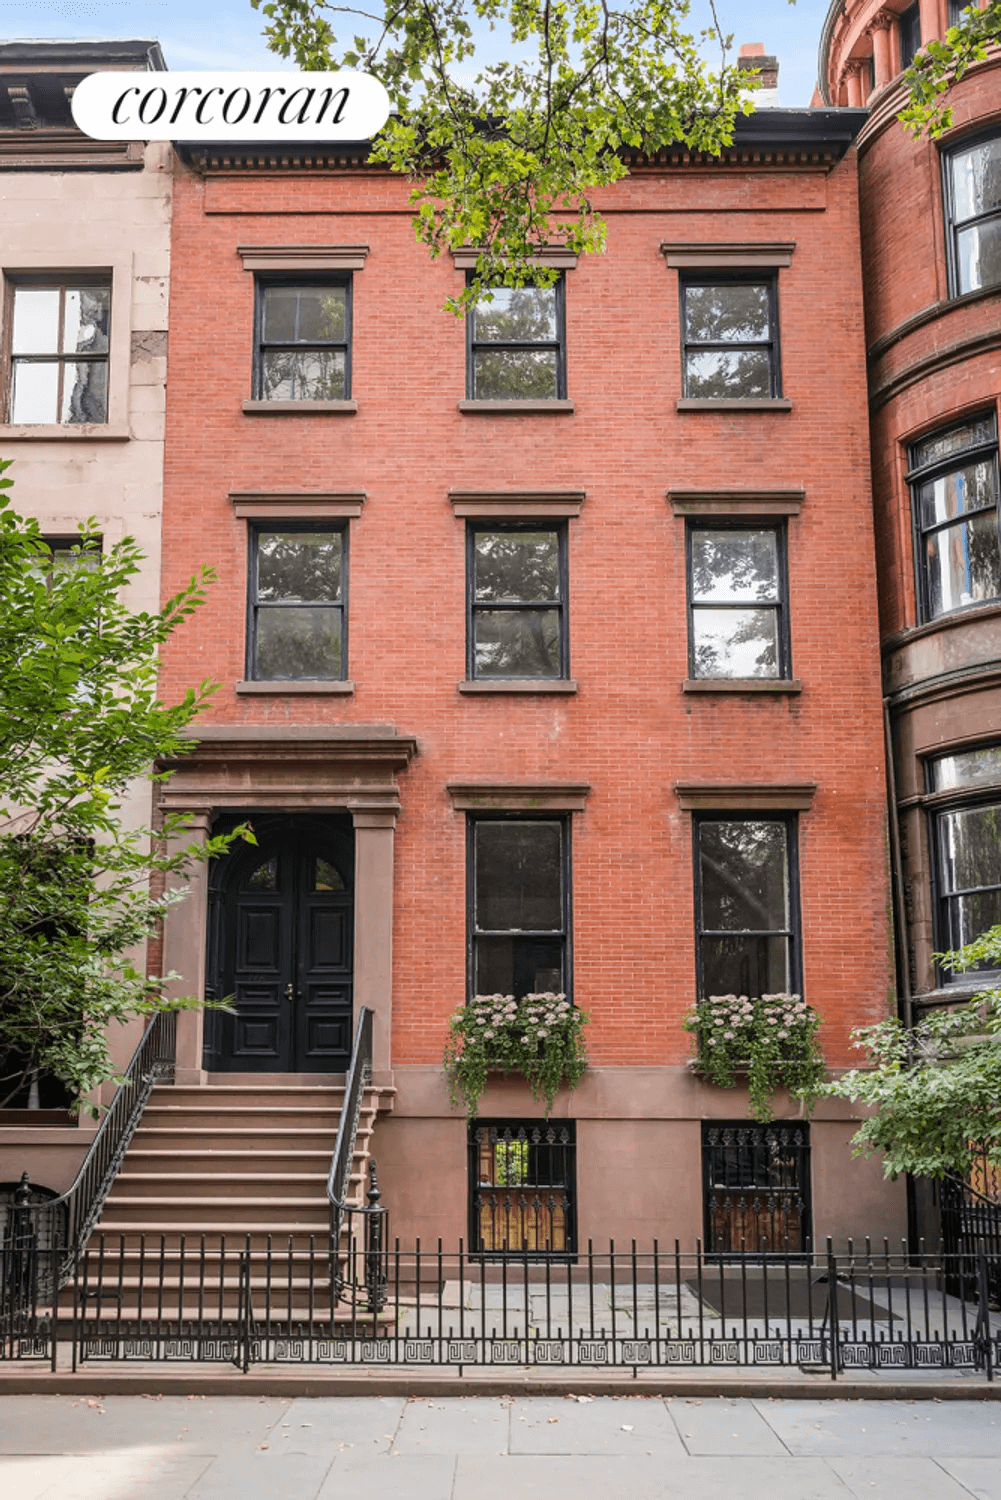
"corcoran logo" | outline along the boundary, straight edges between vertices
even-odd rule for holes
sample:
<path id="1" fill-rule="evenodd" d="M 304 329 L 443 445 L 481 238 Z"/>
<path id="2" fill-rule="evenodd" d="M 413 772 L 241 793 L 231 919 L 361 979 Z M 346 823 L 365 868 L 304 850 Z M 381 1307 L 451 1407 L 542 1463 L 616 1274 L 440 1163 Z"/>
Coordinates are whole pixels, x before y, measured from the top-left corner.
<path id="1" fill-rule="evenodd" d="M 378 80 L 366 74 L 346 70 L 334 72 L 287 73 L 272 71 L 253 72 L 97 73 L 85 77 L 73 91 L 72 114 L 78 128 L 97 140 L 256 141 L 359 141 L 371 139 L 386 122 L 390 107 L 387 92 Z"/>

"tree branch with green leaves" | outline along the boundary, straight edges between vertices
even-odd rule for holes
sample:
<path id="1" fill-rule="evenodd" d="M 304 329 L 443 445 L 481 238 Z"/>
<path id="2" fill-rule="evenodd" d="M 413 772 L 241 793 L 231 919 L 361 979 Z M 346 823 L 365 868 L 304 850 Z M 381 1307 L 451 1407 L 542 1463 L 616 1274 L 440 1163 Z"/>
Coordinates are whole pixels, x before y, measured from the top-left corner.
<path id="1" fill-rule="evenodd" d="M 872 1066 L 847 1072 L 820 1092 L 861 1104 L 872 1112 L 855 1133 L 853 1143 L 856 1156 L 882 1152 L 886 1177 L 897 1178 L 902 1172 L 932 1178 L 968 1179 L 977 1162 L 986 1161 L 1001 1168 L 1001 989 L 988 984 L 969 1001 L 936 1010 L 922 1018 L 909 1032 L 896 1018 L 854 1032 L 855 1045 L 868 1052 Z M 957 974 L 977 969 L 1001 970 L 1001 925 L 997 925 L 963 948 L 936 956 L 942 966 Z"/>
<path id="2" fill-rule="evenodd" d="M 949 28 L 943 40 L 931 39 L 903 75 L 910 102 L 898 116 L 915 137 L 925 134 L 935 140 L 952 126 L 953 111 L 946 98 L 951 85 L 963 78 L 971 66 L 986 59 L 991 46 L 1001 43 L 1001 0 L 994 0 L 984 11 L 973 4 L 963 11 L 958 24 Z"/>
<path id="3" fill-rule="evenodd" d="M 144 942 L 184 891 L 151 892 L 150 884 L 185 875 L 193 860 L 221 855 L 245 830 L 201 844 L 185 843 L 184 820 L 173 817 L 156 829 L 133 826 L 124 805 L 131 791 L 170 774 L 153 766 L 192 748 L 184 733 L 215 688 L 205 681 L 168 707 L 157 698 L 158 650 L 201 603 L 212 576 L 207 569 L 155 613 L 129 610 L 121 592 L 141 570 L 144 556 L 129 537 L 102 552 L 100 538 L 86 526 L 73 549 L 52 551 L 35 521 L 18 517 L 0 495 L 0 1109 L 29 1095 L 33 1084 L 56 1082 L 77 1106 L 95 1112 L 85 1097 L 117 1074 L 110 1051 L 114 1027 L 162 1010 L 201 1007 L 201 997 L 169 998 L 164 990 L 170 975 L 149 979 L 140 967 Z M 11 480 L 0 476 L 0 492 L 10 489 Z"/>
<path id="4" fill-rule="evenodd" d="M 695 36 L 683 29 L 689 0 L 640 0 L 613 10 L 605 0 L 388 0 L 384 8 L 370 11 L 320 0 L 250 0 L 269 19 L 265 32 L 270 49 L 307 70 L 358 69 L 376 77 L 386 86 L 394 113 L 373 144 L 370 158 L 411 179 L 416 237 L 434 255 L 468 245 L 481 250 L 470 286 L 445 306 L 460 314 L 490 286 L 552 285 L 558 273 L 535 262 L 540 248 L 556 241 L 578 255 L 601 250 L 606 227 L 593 202 L 594 191 L 626 176 L 625 149 L 654 153 L 674 144 L 716 155 L 732 142 L 736 117 L 749 111 L 749 75 L 728 61 L 732 39 L 724 34 L 713 4 L 713 25 Z M 475 65 L 475 23 L 507 32 L 507 59 Z M 338 35 L 343 16 L 370 30 L 346 42 Z M 708 43 L 719 56 L 714 69 L 702 57 Z M 472 78 L 462 71 L 463 64 L 478 66 Z"/>

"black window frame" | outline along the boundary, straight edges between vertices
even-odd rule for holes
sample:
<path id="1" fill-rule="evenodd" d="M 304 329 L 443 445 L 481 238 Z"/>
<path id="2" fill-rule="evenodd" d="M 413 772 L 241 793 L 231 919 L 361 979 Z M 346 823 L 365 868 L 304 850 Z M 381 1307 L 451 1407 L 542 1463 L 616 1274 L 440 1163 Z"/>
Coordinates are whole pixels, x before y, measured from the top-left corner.
<path id="1" fill-rule="evenodd" d="M 512 930 L 480 929 L 476 924 L 476 828 L 478 824 L 501 822 L 510 823 L 555 823 L 561 826 L 561 906 L 562 930 L 517 930 L 517 936 L 529 940 L 562 941 L 562 983 L 560 987 L 567 1001 L 573 1006 L 572 856 L 572 815 L 565 812 L 548 811 L 535 813 L 497 809 L 466 814 L 466 864 L 467 1002 L 476 995 L 477 939 L 481 937 L 509 936 Z"/>
<path id="2" fill-rule="evenodd" d="M 726 809 L 698 811 L 692 814 L 693 838 L 694 913 L 697 993 L 700 998 L 708 998 L 704 977 L 702 946 L 704 938 L 742 936 L 753 938 L 783 936 L 789 939 L 789 993 L 803 994 L 802 926 L 799 867 L 798 816 L 797 812 L 767 811 L 746 811 Z M 729 929 L 702 929 L 702 890 L 700 829 L 703 824 L 720 822 L 781 823 L 786 829 L 786 851 L 789 885 L 789 927 L 784 929 L 755 930 Z"/>
<path id="3" fill-rule="evenodd" d="M 541 684 L 570 679 L 568 577 L 568 522 L 545 518 L 538 521 L 468 520 L 466 531 L 466 679 L 487 682 L 537 682 Z M 551 532 L 557 536 L 559 600 L 484 601 L 480 604 L 476 598 L 476 560 L 475 541 L 478 533 L 502 533 L 528 533 Z M 504 676 L 493 673 L 479 674 L 476 669 L 475 622 L 477 613 L 487 611 L 542 610 L 557 610 L 559 614 L 560 671 L 556 676 Z"/>
<path id="4" fill-rule="evenodd" d="M 948 0 L 948 24 L 949 28 L 962 25 L 962 19 L 963 13 L 969 6 L 972 0 Z"/>
<path id="5" fill-rule="evenodd" d="M 348 677 L 348 626 L 349 548 L 350 530 L 348 522 L 319 518 L 311 520 L 255 520 L 248 522 L 246 657 L 245 670 L 247 680 L 257 682 L 329 682 L 346 681 Z M 341 612 L 341 669 L 339 677 L 310 678 L 302 677 L 260 677 L 257 672 L 257 635 L 258 611 L 262 607 L 257 598 L 257 564 L 259 536 L 263 533 L 317 533 L 321 532 L 337 533 L 342 539 L 341 578 L 340 601 L 327 603 L 323 601 L 311 607 L 335 609 Z M 263 605 L 267 609 L 298 606 L 274 602 Z"/>
<path id="6" fill-rule="evenodd" d="M 567 1119 L 476 1118 L 467 1123 L 467 1187 L 469 1256 L 484 1261 L 511 1261 L 576 1263 L 578 1255 L 576 1158 L 576 1121 Z M 565 1195 L 564 1208 L 565 1247 L 555 1250 L 486 1246 L 482 1242 L 481 1194 L 485 1187 L 492 1192 L 515 1196 L 520 1187 L 536 1196 L 554 1188 L 563 1188 Z M 532 1180 L 522 1184 L 487 1184 L 480 1180 L 480 1142 L 478 1132 L 511 1132 L 516 1137 L 524 1131 L 530 1155 L 538 1169 L 539 1158 L 547 1152 L 563 1154 L 566 1181 L 562 1182 L 541 1182 L 539 1170 L 529 1173 Z M 531 1140 L 531 1135 L 556 1137 L 565 1135 L 565 1140 Z M 509 1216 L 511 1207 L 502 1202 L 501 1206 Z"/>
<path id="7" fill-rule="evenodd" d="M 264 386 L 264 354 L 269 348 L 305 351 L 343 348 L 345 352 L 345 386 L 343 400 L 352 399 L 353 294 L 353 274 L 349 272 L 310 273 L 305 272 L 291 274 L 259 273 L 255 275 L 253 400 L 268 401 Z M 343 340 L 301 342 L 276 340 L 266 342 L 264 338 L 264 321 L 265 291 L 270 288 L 294 287 L 300 289 L 338 287 L 346 287 L 345 310 L 345 336 Z M 302 405 L 309 405 L 309 398 L 303 398 Z"/>
<path id="8" fill-rule="evenodd" d="M 478 349 L 509 349 L 556 349 L 556 395 L 549 398 L 529 398 L 537 401 L 566 400 L 567 380 L 565 299 L 566 285 L 565 273 L 561 270 L 552 288 L 555 292 L 556 338 L 552 340 L 513 340 L 497 341 L 479 340 L 475 338 L 476 308 L 471 308 L 466 315 L 466 396 L 468 400 L 498 400 L 506 398 L 479 398 L 475 390 L 475 354 Z M 471 270 L 467 274 L 467 286 L 472 284 L 475 274 Z M 524 398 L 508 398 L 513 403 Z M 491 290 L 506 290 L 498 286 Z"/>
<path id="9" fill-rule="evenodd" d="M 997 782 L 973 782 L 940 791 L 935 786 L 935 766 L 938 761 L 967 750 L 981 748 L 1001 748 L 1001 739 L 993 739 L 974 745 L 964 745 L 930 755 L 924 759 L 925 794 L 936 799 L 928 811 L 928 826 L 930 883 L 932 902 L 932 928 L 936 952 L 953 951 L 963 945 L 957 940 L 951 904 L 964 896 L 1001 890 L 1001 883 L 947 890 L 945 877 L 944 820 L 953 814 L 995 807 L 1001 816 L 1001 776 Z M 971 983 L 983 986 L 996 981 L 1001 969 L 980 969 L 958 973 L 936 962 L 935 971 L 938 985 L 969 988 Z"/>
<path id="10" fill-rule="evenodd" d="M 959 284 L 959 262 L 957 243 L 959 233 L 973 225 L 994 221 L 1001 221 L 1001 206 L 961 221 L 956 220 L 954 187 L 952 165 L 954 158 L 977 146 L 993 140 L 1001 141 L 1001 124 L 995 122 L 994 126 L 949 142 L 948 149 L 941 150 L 940 165 L 942 180 L 942 196 L 946 233 L 946 256 L 949 297 L 953 299 L 963 296 L 976 296 L 1001 290 L 1001 281 L 963 292 Z"/>
<path id="11" fill-rule="evenodd" d="M 996 407 L 973 413 L 930 430 L 912 440 L 908 446 L 908 467 L 905 477 L 910 488 L 916 598 L 918 609 L 918 623 L 923 624 L 956 615 L 964 610 L 984 607 L 1001 596 L 997 595 L 991 600 L 972 601 L 934 614 L 931 609 L 928 572 L 925 563 L 925 543 L 927 537 L 967 523 L 972 516 L 986 514 L 993 508 L 998 532 L 999 555 L 1001 555 L 1001 471 L 999 467 L 998 425 Z M 993 458 L 995 489 L 994 506 L 981 508 L 927 527 L 921 525 L 919 490 L 923 484 L 977 461 Z M 917 447 L 931 439 L 944 437 L 960 428 L 985 419 L 993 421 L 993 437 L 916 467 L 913 458 Z"/>
<path id="12" fill-rule="evenodd" d="M 20 426 L 56 426 L 70 430 L 86 426 L 107 426 L 110 420 L 111 392 L 111 363 L 115 298 L 112 273 L 108 270 L 69 270 L 45 273 L 9 272 L 4 274 L 3 301 L 2 379 L 0 385 L 0 419 L 7 423 Z M 33 354 L 14 354 L 13 347 L 14 306 L 18 290 L 55 290 L 60 292 L 58 350 Z M 99 352 L 63 351 L 61 347 L 65 330 L 65 298 L 67 291 L 106 290 L 109 294 L 108 313 L 107 350 Z M 57 363 L 58 372 L 55 419 L 50 422 L 24 423 L 13 416 L 15 362 L 22 363 Z M 71 422 L 60 419 L 66 365 L 84 363 L 104 364 L 106 374 L 103 417 L 95 421 Z"/>
<path id="13" fill-rule="evenodd" d="M 694 269 L 680 273 L 679 280 L 682 390 L 685 399 L 718 399 L 755 401 L 765 399 L 778 399 L 782 397 L 781 355 L 779 318 L 778 273 L 776 269 L 754 269 L 727 271 Z M 727 340 L 689 341 L 687 335 L 687 293 L 689 286 L 766 285 L 769 292 L 769 327 L 772 335 L 769 339 L 740 342 Z M 769 352 L 769 394 L 767 398 L 734 396 L 722 398 L 692 397 L 689 392 L 688 377 L 688 357 L 690 352 L 751 349 L 767 348 Z"/>
<path id="14" fill-rule="evenodd" d="M 749 680 L 765 683 L 791 680 L 793 674 L 789 614 L 788 558 L 788 528 L 785 521 L 717 517 L 713 518 L 688 518 L 686 522 L 686 583 L 688 630 L 689 677 L 694 680 L 727 682 Z M 744 601 L 729 603 L 700 604 L 694 597 L 693 556 L 693 538 L 696 532 L 724 531 L 773 532 L 777 539 L 778 601 Z M 694 613 L 699 608 L 734 609 L 766 608 L 776 611 L 778 618 L 778 672 L 770 676 L 751 679 L 702 677 L 696 670 Z"/>
<path id="15" fill-rule="evenodd" d="M 922 45 L 920 21 L 920 4 L 916 1 L 897 17 L 902 70 L 909 68 Z"/>
<path id="16" fill-rule="evenodd" d="M 787 1255 L 785 1244 L 763 1249 L 760 1244 L 742 1249 L 719 1244 L 713 1212 L 715 1194 L 721 1191 L 738 1198 L 743 1194 L 753 1195 L 748 1205 L 755 1213 L 771 1208 L 768 1198 L 785 1190 L 798 1191 L 799 1199 L 796 1205 L 799 1214 L 801 1241 L 797 1247 L 789 1244 L 789 1259 L 809 1259 L 813 1250 L 811 1145 L 809 1123 L 803 1120 L 775 1120 L 767 1122 L 709 1119 L 701 1123 L 701 1151 L 704 1243 L 706 1255 L 723 1260 L 758 1260 Z M 799 1179 L 791 1184 L 775 1183 L 773 1175 L 766 1170 L 754 1171 L 760 1162 L 763 1146 L 768 1147 L 776 1140 L 797 1157 L 793 1173 Z M 734 1177 L 755 1180 L 719 1181 L 713 1171 L 714 1155 L 726 1165 L 727 1152 L 736 1153 Z M 740 1287 L 734 1287 L 734 1304 L 740 1301 Z"/>

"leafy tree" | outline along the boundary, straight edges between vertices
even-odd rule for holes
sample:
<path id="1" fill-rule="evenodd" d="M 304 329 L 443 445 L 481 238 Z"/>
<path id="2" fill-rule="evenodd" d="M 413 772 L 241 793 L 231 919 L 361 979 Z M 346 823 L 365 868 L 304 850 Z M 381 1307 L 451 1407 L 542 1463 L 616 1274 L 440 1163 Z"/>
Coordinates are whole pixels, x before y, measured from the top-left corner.
<path id="1" fill-rule="evenodd" d="M 606 229 L 591 200 L 592 191 L 626 176 L 623 146 L 654 152 L 673 143 L 715 154 L 731 142 L 736 115 L 749 111 L 747 74 L 728 62 L 730 38 L 723 34 L 712 1 L 713 26 L 697 36 L 683 31 L 689 0 L 629 0 L 617 10 L 585 0 L 389 0 L 373 12 L 324 0 L 250 0 L 269 20 L 265 32 L 270 48 L 305 69 L 358 68 L 382 80 L 395 111 L 373 145 L 372 159 L 414 179 L 415 229 L 434 256 L 462 244 L 483 247 L 470 288 L 445 305 L 460 313 L 488 286 L 553 285 L 557 273 L 530 264 L 539 247 L 555 237 L 577 253 L 601 249 Z M 472 79 L 458 70 L 474 56 L 473 26 L 478 22 L 506 30 L 509 40 L 506 59 L 481 66 Z M 333 31 L 339 17 L 352 17 L 369 33 L 344 44 Z M 707 41 L 719 48 L 718 66 L 711 70 L 700 53 Z"/>
<path id="2" fill-rule="evenodd" d="M 1001 41 L 1001 0 L 993 0 L 984 11 L 972 3 L 962 14 L 958 25 L 949 28 L 943 40 L 931 40 L 918 55 L 904 76 L 910 101 L 899 117 L 916 137 L 926 133 L 933 139 L 941 136 L 952 124 L 953 112 L 946 102 L 947 93 L 953 82 L 961 80 L 972 64 L 985 60 L 988 47 Z"/>
<path id="3" fill-rule="evenodd" d="M 883 1152 L 885 1175 L 894 1178 L 905 1172 L 932 1178 L 968 1178 L 980 1161 L 1001 1167 L 1001 989 L 989 986 L 967 1003 L 924 1017 L 909 1033 L 896 1018 L 855 1032 L 856 1044 L 870 1052 L 872 1068 L 848 1072 L 821 1091 L 857 1102 L 875 1111 L 862 1124 L 854 1136 L 855 1155 Z M 958 951 L 937 955 L 941 963 L 955 972 L 1001 967 L 1001 923 Z"/>
<path id="4" fill-rule="evenodd" d="M 99 538 L 84 529 L 73 551 L 53 553 L 35 522 L 13 514 L 6 493 L 0 496 L 0 1091 L 0 1107 L 24 1096 L 35 1081 L 93 1113 L 84 1096 L 117 1073 L 109 1051 L 109 1027 L 162 1010 L 197 1007 L 200 999 L 166 999 L 163 978 L 146 978 L 133 956 L 178 894 L 151 895 L 150 877 L 182 873 L 192 858 L 220 854 L 238 834 L 168 853 L 165 844 L 183 834 L 183 821 L 171 817 L 157 833 L 123 827 L 123 800 L 136 779 L 148 779 L 153 762 L 185 752 L 182 734 L 213 689 L 206 683 L 186 692 L 181 702 L 168 708 L 156 699 L 157 649 L 201 601 L 211 574 L 205 571 L 165 605 L 161 614 L 133 613 L 121 602 L 120 591 L 139 571 L 143 555 L 130 538 L 101 553 Z"/>

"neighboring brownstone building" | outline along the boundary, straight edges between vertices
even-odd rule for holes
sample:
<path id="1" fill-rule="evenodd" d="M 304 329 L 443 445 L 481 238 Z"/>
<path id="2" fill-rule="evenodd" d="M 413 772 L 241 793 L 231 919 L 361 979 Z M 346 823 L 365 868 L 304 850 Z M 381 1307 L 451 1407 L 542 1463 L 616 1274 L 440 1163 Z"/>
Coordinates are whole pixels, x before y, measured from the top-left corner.
<path id="1" fill-rule="evenodd" d="M 372 1146 L 396 1233 L 478 1239 L 491 1167 L 449 1102 L 440 1064 L 449 1016 L 475 991 L 565 990 L 588 1015 L 589 1072 L 576 1092 L 556 1098 L 556 1178 L 568 1217 L 546 1231 L 561 1251 L 590 1237 L 679 1234 L 684 1245 L 756 1202 L 781 1205 L 761 1233 L 818 1239 L 903 1230 L 903 1192 L 884 1186 L 878 1165 L 852 1163 L 848 1111 L 825 1105 L 809 1124 L 780 1099 L 789 1130 L 721 1148 L 717 1124 L 746 1117 L 746 1094 L 712 1091 L 690 1072 L 683 1016 L 699 992 L 799 990 L 820 1013 L 827 1063 L 850 1064 L 849 1030 L 894 1011 L 855 140 L 862 110 L 771 111 L 750 116 L 721 160 L 667 151 L 598 197 L 609 224 L 607 253 L 580 261 L 555 250 L 556 292 L 497 299 L 467 327 L 441 310 L 472 257 L 431 262 L 413 239 L 406 187 L 351 148 L 182 148 L 175 180 L 163 585 L 168 595 L 204 562 L 219 570 L 207 604 L 163 653 L 166 696 L 205 676 L 220 680 L 193 756 L 181 764 L 162 799 L 208 828 L 249 817 L 260 842 L 206 875 L 168 921 L 164 956 L 188 990 L 238 994 L 238 1016 L 180 1018 L 178 1079 L 186 1098 L 234 1106 L 344 1071 L 356 1007 L 375 1011 L 375 1083 L 386 1091 Z M 541 1111 L 520 1083 L 490 1083 L 480 1118 L 541 1126 Z M 289 1208 L 273 1227 L 311 1227 L 310 1211 Z M 263 1224 L 234 1198 L 229 1224 Z"/>
<path id="2" fill-rule="evenodd" d="M 998 407 L 1001 390 L 1001 56 L 997 49 L 949 91 L 953 123 L 940 140 L 913 139 L 895 118 L 905 100 L 899 70 L 913 52 L 956 22 L 962 6 L 921 2 L 921 6 L 832 5 L 821 46 L 820 77 L 825 100 L 850 98 L 854 78 L 871 113 L 858 138 L 865 314 L 884 689 L 894 748 L 895 796 L 891 805 L 896 841 L 903 1009 L 914 1017 L 973 993 L 971 976 L 956 977 L 933 956 L 965 943 L 1001 919 L 1001 543 L 999 539 Z"/>

